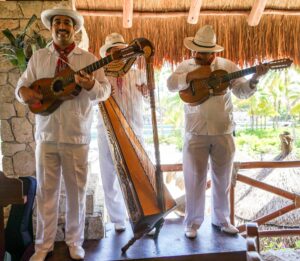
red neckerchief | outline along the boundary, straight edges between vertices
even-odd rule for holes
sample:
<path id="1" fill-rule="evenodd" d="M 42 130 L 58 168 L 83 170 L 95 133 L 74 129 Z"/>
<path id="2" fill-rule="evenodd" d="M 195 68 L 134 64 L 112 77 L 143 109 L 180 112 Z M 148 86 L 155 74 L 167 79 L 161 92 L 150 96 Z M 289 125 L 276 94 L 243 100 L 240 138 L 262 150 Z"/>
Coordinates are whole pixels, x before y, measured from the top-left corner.
<path id="1" fill-rule="evenodd" d="M 55 49 L 59 54 L 59 58 L 57 62 L 55 74 L 56 74 L 61 71 L 62 71 L 68 67 L 68 57 L 67 57 L 71 51 L 75 48 L 75 44 L 73 41 L 73 43 L 66 47 L 67 48 L 62 49 L 57 45 L 54 42 L 53 44 Z"/>
<path id="2" fill-rule="evenodd" d="M 121 95 L 122 93 L 123 81 L 122 77 L 117 77 L 116 81 L 117 83 L 117 87 Z"/>

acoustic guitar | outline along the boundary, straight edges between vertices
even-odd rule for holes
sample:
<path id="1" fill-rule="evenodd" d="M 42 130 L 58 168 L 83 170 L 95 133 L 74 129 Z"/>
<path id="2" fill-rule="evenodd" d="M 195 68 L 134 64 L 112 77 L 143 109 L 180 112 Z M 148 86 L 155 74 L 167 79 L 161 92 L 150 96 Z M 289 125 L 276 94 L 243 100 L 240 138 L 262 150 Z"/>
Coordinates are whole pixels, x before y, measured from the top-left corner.
<path id="1" fill-rule="evenodd" d="M 69 68 L 69 67 L 62 71 L 58 73 L 55 77 L 51 78 L 43 78 L 36 81 L 30 86 L 30 88 L 42 94 L 43 98 L 40 102 L 28 105 L 31 112 L 45 116 L 50 115 L 54 111 L 66 100 L 72 99 L 78 95 L 81 91 L 81 87 L 75 83 L 75 74 L 78 74 L 82 70 L 90 74 L 94 71 L 99 69 L 104 66 L 107 65 L 113 61 L 120 60 L 125 60 L 124 64 L 126 65 L 126 62 L 132 63 L 135 58 L 143 53 L 144 53 L 143 46 L 144 48 L 144 38 L 138 38 L 131 44 L 127 47 L 119 50 L 108 56 L 95 62 L 80 70 L 76 72 Z"/>
<path id="2" fill-rule="evenodd" d="M 203 69 L 203 78 L 191 81 L 189 86 L 187 89 L 179 91 L 179 95 L 182 100 L 192 106 L 198 105 L 204 102 L 212 96 L 221 95 L 225 93 L 229 85 L 231 80 L 255 73 L 257 66 L 254 66 L 249 68 L 235 72 L 229 73 L 224 70 L 216 70 L 207 74 L 207 68 Z M 290 58 L 285 58 L 265 63 L 269 68 L 273 70 L 286 68 L 290 66 L 293 62 Z"/>

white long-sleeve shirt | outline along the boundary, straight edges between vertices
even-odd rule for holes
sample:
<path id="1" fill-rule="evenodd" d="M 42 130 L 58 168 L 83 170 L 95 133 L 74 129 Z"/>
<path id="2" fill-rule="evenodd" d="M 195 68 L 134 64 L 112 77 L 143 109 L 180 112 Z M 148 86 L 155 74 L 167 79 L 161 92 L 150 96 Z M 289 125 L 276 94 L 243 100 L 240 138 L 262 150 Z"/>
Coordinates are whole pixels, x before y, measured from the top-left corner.
<path id="1" fill-rule="evenodd" d="M 256 90 L 256 88 L 252 89 L 250 88 L 249 81 L 244 78 L 238 78 L 230 82 L 230 88 L 228 88 L 226 94 L 217 96 L 213 96 L 200 105 L 194 106 L 187 104 L 184 105 L 185 119 L 185 132 L 197 135 L 216 135 L 229 134 L 234 131 L 233 108 L 231 97 L 231 92 L 236 96 L 241 99 L 250 97 Z M 183 90 L 189 87 L 189 85 L 186 81 L 187 74 L 200 66 L 195 63 L 194 59 L 188 59 L 179 64 L 174 73 L 173 72 L 167 81 L 167 86 L 169 90 L 173 92 Z M 217 56 L 211 64 L 211 70 L 213 71 L 221 69 L 226 71 L 229 73 L 240 70 L 232 61 Z"/>
<path id="2" fill-rule="evenodd" d="M 114 89 L 114 93 L 113 96 L 127 120 L 137 136 L 142 136 L 143 124 L 143 97 L 142 93 L 138 90 L 138 86 L 142 86 L 143 84 L 147 85 L 146 74 L 142 71 L 136 68 L 131 68 L 122 78 L 108 77 L 111 84 Z M 121 78 L 122 83 L 117 83 Z"/>
<path id="3" fill-rule="evenodd" d="M 93 115 L 92 105 L 97 101 L 106 100 L 110 95 L 111 91 L 111 87 L 104 74 L 103 68 L 94 72 L 95 79 L 95 83 L 92 89 L 88 91 L 82 88 L 80 94 L 73 99 L 64 101 L 54 112 L 47 116 L 35 115 L 36 122 L 35 139 L 37 141 L 77 144 L 88 144 L 91 138 L 90 133 Z M 22 86 L 29 87 L 35 81 L 42 78 L 50 78 L 54 77 L 57 61 L 59 56 L 52 45 L 48 48 L 40 49 L 34 53 L 29 62 L 26 70 L 22 75 L 19 80 L 15 91 L 16 97 L 20 102 L 24 102 L 18 94 L 19 90 Z M 94 55 L 79 48 L 75 47 L 73 51 L 68 56 L 68 62 L 72 70 L 77 71 L 93 63 L 97 60 Z"/>
<path id="4" fill-rule="evenodd" d="M 132 67 L 125 75 L 121 77 L 117 77 L 107 76 L 108 79 L 111 85 L 114 90 L 112 95 L 119 107 L 127 121 L 137 136 L 142 137 L 143 125 L 143 100 L 144 98 L 141 92 L 138 88 L 138 86 L 147 85 L 146 73 L 139 69 Z M 99 127 L 103 124 L 102 120 L 99 120 Z"/>

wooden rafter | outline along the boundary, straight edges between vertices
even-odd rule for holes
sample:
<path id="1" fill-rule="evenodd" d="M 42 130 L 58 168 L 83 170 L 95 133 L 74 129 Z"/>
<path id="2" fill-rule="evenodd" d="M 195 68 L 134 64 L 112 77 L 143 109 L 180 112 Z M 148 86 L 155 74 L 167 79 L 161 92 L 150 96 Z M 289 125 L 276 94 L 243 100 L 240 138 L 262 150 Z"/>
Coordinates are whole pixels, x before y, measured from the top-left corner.
<path id="1" fill-rule="evenodd" d="M 187 22 L 191 24 L 197 24 L 199 16 L 202 3 L 202 0 L 192 0 L 188 16 Z"/>
<path id="2" fill-rule="evenodd" d="M 247 21 L 249 26 L 256 26 L 258 25 L 265 8 L 267 0 L 256 0 L 253 5 L 252 9 L 250 13 Z"/>
<path id="3" fill-rule="evenodd" d="M 123 0 L 123 27 L 126 28 L 130 28 L 132 27 L 133 9 L 133 0 Z"/>
<path id="4" fill-rule="evenodd" d="M 76 5 L 75 0 L 71 0 L 71 6 L 73 10 L 76 10 Z"/>

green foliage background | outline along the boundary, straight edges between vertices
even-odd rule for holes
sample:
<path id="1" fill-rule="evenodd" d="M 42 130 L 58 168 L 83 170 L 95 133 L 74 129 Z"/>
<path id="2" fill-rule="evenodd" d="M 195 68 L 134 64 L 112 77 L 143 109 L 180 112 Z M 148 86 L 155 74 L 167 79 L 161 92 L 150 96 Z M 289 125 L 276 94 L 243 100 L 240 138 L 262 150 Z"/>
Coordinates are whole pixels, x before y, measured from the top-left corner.
<path id="1" fill-rule="evenodd" d="M 294 139 L 294 153 L 300 157 L 300 139 L 299 141 L 300 130 L 300 68 L 293 67 L 279 71 L 269 71 L 261 80 L 258 85 L 258 90 L 251 98 L 243 100 L 233 97 L 234 109 L 235 112 L 245 112 L 248 116 L 248 120 L 246 125 L 242 126 L 237 125 L 236 136 L 237 150 L 244 151 L 255 158 L 258 155 L 266 154 L 277 155 L 280 153 L 280 142 L 279 135 L 285 131 L 290 132 Z M 183 103 L 180 99 L 178 93 L 173 93 L 169 92 L 166 86 L 166 80 L 172 71 L 171 67 L 166 66 L 160 71 L 156 73 L 157 84 L 159 93 L 160 125 L 172 126 L 173 132 L 166 134 L 160 135 L 160 142 L 167 144 L 175 144 L 178 150 L 182 152 L 184 126 Z"/>

